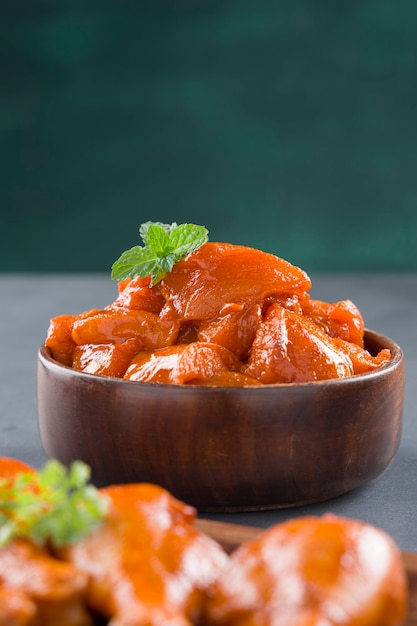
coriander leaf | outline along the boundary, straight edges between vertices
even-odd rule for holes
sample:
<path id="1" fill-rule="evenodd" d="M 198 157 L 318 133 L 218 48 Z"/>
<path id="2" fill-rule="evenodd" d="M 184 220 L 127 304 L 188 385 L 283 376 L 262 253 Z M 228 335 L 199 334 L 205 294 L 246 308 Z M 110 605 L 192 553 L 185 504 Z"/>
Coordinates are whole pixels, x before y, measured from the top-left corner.
<path id="1" fill-rule="evenodd" d="M 50 542 L 57 546 L 76 542 L 101 524 L 107 509 L 107 500 L 89 483 L 90 467 L 79 461 L 74 462 L 68 470 L 56 460 L 49 461 L 38 473 L 20 473 L 12 480 L 4 479 L 0 481 L 0 546 L 5 545 L 15 537 L 25 537 L 41 545 Z"/>
<path id="2" fill-rule="evenodd" d="M 122 253 L 112 266 L 111 279 L 118 281 L 139 276 L 143 278 L 151 276 L 150 287 L 161 281 L 167 272 L 172 271 L 174 265 L 186 255 L 196 250 L 208 241 L 208 232 L 205 227 L 187 223 L 179 225 L 175 222 L 171 224 L 165 224 L 161 222 L 146 222 L 140 226 L 139 231 L 145 246 L 136 246 Z"/>

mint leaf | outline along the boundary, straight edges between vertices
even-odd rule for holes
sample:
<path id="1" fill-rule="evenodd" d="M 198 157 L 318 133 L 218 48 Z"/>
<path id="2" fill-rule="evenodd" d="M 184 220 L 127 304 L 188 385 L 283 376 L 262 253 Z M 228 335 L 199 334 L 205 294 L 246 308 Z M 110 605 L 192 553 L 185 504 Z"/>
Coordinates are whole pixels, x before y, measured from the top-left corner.
<path id="1" fill-rule="evenodd" d="M 183 224 L 173 229 L 169 238 L 169 242 L 179 259 L 202 246 L 207 240 L 207 230 L 203 227 L 192 224 Z"/>
<path id="2" fill-rule="evenodd" d="M 134 247 L 125 251 L 113 265 L 111 278 L 114 280 L 120 281 L 137 276 L 145 277 L 152 273 L 158 260 L 158 256 L 153 251 L 148 248 L 143 248 L 139 246 Z"/>
<path id="3" fill-rule="evenodd" d="M 136 246 L 126 251 L 113 263 L 111 276 L 113 280 L 120 281 L 130 278 L 151 276 L 150 286 L 157 284 L 168 272 L 172 271 L 173 266 L 186 255 L 196 250 L 208 241 L 208 232 L 206 227 L 187 223 L 179 225 L 175 222 L 171 224 L 165 224 L 161 222 L 146 222 L 140 226 L 139 232 L 145 246 Z"/>
<path id="4" fill-rule="evenodd" d="M 159 226 L 169 234 L 171 233 L 173 229 L 177 227 L 176 221 L 170 224 L 166 224 L 161 222 L 153 222 L 149 221 L 144 223 L 140 226 L 139 231 L 141 238 L 146 245 L 147 237 L 147 233 L 150 226 L 155 225 Z"/>
<path id="5" fill-rule="evenodd" d="M 146 243 L 148 248 L 154 252 L 156 257 L 163 258 L 170 245 L 170 235 L 163 227 L 158 224 L 150 224 L 147 230 L 146 237 Z"/>

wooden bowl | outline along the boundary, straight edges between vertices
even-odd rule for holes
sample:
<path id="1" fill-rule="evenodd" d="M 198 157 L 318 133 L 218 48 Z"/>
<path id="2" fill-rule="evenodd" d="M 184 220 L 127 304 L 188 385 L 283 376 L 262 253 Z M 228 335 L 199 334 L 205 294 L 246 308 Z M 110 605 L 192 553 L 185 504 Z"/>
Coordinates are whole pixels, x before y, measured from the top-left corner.
<path id="1" fill-rule="evenodd" d="M 202 511 L 236 511 L 286 507 L 322 501 L 345 493 L 377 477 L 388 467 L 397 452 L 401 438 L 404 391 L 404 358 L 400 347 L 388 338 L 367 329 L 365 336 L 365 346 L 373 355 L 383 348 L 391 349 L 392 360 L 377 371 L 347 378 L 300 384 L 284 384 L 239 388 L 157 384 L 133 382 L 81 373 L 54 361 L 45 347 L 39 350 L 37 391 L 40 438 L 46 454 L 67 464 L 77 458 L 91 465 L 93 482 L 99 486 L 113 483 L 136 482 L 153 482 L 167 488 L 171 493 Z"/>

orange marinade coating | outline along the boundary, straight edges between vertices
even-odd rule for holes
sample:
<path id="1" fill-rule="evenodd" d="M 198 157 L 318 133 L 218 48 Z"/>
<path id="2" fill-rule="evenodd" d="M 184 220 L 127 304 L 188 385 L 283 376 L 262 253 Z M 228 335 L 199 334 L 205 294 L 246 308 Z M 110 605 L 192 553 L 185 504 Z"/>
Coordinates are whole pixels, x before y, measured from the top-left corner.
<path id="1" fill-rule="evenodd" d="M 406 611 L 408 593 L 406 575 L 400 551 L 389 536 L 384 532 L 363 522 L 327 514 L 320 518 L 311 516 L 295 519 L 273 526 L 254 540 L 243 545 L 233 553 L 228 564 L 210 592 L 205 624 L 213 626 L 311 626 L 396 626 L 402 622 Z"/>
<path id="2" fill-rule="evenodd" d="M 119 293 L 115 301 L 101 311 L 96 309 L 77 315 L 62 315 L 51 320 L 46 343 L 54 359 L 85 373 L 156 383 L 240 386 L 312 381 L 343 377 L 368 372 L 380 367 L 391 359 L 388 349 L 372 356 L 364 347 L 364 321 L 357 307 L 349 300 L 331 303 L 311 299 L 308 293 L 312 283 L 303 270 L 271 254 L 244 246 L 210 242 L 180 260 L 160 283 L 150 288 L 150 277 L 129 279 L 118 283 Z"/>
<path id="3" fill-rule="evenodd" d="M 232 380 L 228 375 L 232 373 L 239 374 L 234 380 L 236 385 L 238 380 L 243 384 L 257 384 L 258 381 L 239 373 L 240 361 L 232 352 L 220 345 L 203 342 L 173 346 L 160 350 L 156 353 L 141 352 L 133 359 L 124 377 L 124 379 L 143 382 L 153 382 L 177 384 L 201 384 L 207 381 L 220 381 L 223 375 L 228 381 Z"/>
<path id="4" fill-rule="evenodd" d="M 304 299 L 301 304 L 303 314 L 320 326 L 332 337 L 337 337 L 358 345 L 363 348 L 364 321 L 359 311 L 354 303 L 349 300 L 341 301 L 331 304 L 317 300 L 309 299 Z"/>
<path id="5" fill-rule="evenodd" d="M 243 369 L 244 373 L 266 384 L 303 382 L 343 377 L 353 375 L 353 369 L 351 360 L 333 344 L 332 338 L 311 321 L 283 308 L 276 304 L 272 304 L 267 311 L 264 323 L 260 325 L 252 346 L 252 350 L 248 363 Z"/>
<path id="6" fill-rule="evenodd" d="M 0 601 L 5 600 L 5 611 L 0 604 L 0 626 L 11 626 L 15 624 L 21 626 L 94 626 L 85 605 L 85 599 L 88 581 L 86 576 L 72 565 L 55 558 L 44 549 L 26 540 L 16 539 L 0 549 Z"/>
<path id="7" fill-rule="evenodd" d="M 37 609 L 35 604 L 26 593 L 12 589 L 4 589 L 0 586 L 0 606 L 1 610 L 0 615 L 0 626 L 34 626 L 36 623 L 36 615 Z"/>
<path id="8" fill-rule="evenodd" d="M 86 344 L 75 346 L 73 353 L 73 358 L 72 367 L 77 370 L 93 374 L 102 376 L 123 377 L 133 358 L 142 347 L 142 342 L 136 338 L 128 339 L 120 343 Z"/>
<path id="9" fill-rule="evenodd" d="M 181 320 L 205 320 L 214 318 L 219 314 L 225 305 L 236 304 L 248 304 L 263 301 L 272 294 L 284 292 L 304 292 L 311 288 L 311 281 L 304 271 L 286 261 L 275 256 L 249 247 L 222 243 L 209 242 L 177 263 L 171 272 L 166 275 L 161 283 L 161 291 L 165 298 L 171 301 Z"/>
<path id="10" fill-rule="evenodd" d="M 113 305 L 125 308 L 147 311 L 157 314 L 159 314 L 165 303 L 165 301 L 157 284 L 153 288 L 149 288 L 150 277 L 144 279 L 139 277 L 122 281 L 118 283 L 119 295 Z"/>
<path id="11" fill-rule="evenodd" d="M 133 338 L 139 339 L 145 349 L 153 350 L 170 344 L 179 332 L 179 323 L 175 324 L 175 320 L 171 319 L 166 320 L 152 312 L 139 310 L 113 307 L 108 308 L 84 319 L 75 320 L 72 329 L 72 338 L 76 345 L 81 345 L 91 343 L 120 343 Z"/>
<path id="12" fill-rule="evenodd" d="M 73 352 L 76 344 L 72 336 L 73 327 L 75 322 L 87 318 L 85 317 L 93 316 L 99 313 L 98 308 L 93 310 L 76 315 L 72 315 L 64 314 L 53 318 L 50 324 L 45 344 L 51 351 L 52 356 L 58 361 L 65 365 L 71 366 L 73 362 Z"/>
<path id="13" fill-rule="evenodd" d="M 197 623 L 207 588 L 212 584 L 228 561 L 227 553 L 213 540 L 196 530 L 193 524 L 196 513 L 194 508 L 177 500 L 168 492 L 159 486 L 143 483 L 105 487 L 100 492 L 109 499 L 109 511 L 105 523 L 91 535 L 65 550 L 63 556 L 90 579 L 88 603 L 101 614 L 121 626 L 139 624 L 150 626 L 190 626 Z"/>
<path id="14" fill-rule="evenodd" d="M 0 479 L 14 479 L 18 475 L 24 473 L 35 473 L 36 470 L 29 465 L 22 461 L 18 459 L 11 457 L 0 457 Z"/>
<path id="15" fill-rule="evenodd" d="M 262 321 L 262 309 L 260 304 L 257 303 L 246 306 L 236 304 L 229 307 L 224 307 L 220 316 L 209 320 L 203 320 L 198 326 L 197 341 L 210 342 L 223 346 L 228 349 L 241 359 L 245 359 L 249 353 L 258 327 Z"/>

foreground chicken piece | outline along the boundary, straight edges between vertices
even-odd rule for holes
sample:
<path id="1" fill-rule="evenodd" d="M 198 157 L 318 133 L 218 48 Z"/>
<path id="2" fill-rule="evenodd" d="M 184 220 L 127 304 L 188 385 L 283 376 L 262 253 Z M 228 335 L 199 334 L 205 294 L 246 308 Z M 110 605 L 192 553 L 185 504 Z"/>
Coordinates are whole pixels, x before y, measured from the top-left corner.
<path id="1" fill-rule="evenodd" d="M 0 626 L 70 626 L 92 626 L 92 620 L 86 609 L 84 601 L 87 583 L 86 576 L 74 568 L 71 564 L 60 561 L 50 555 L 43 549 L 26 540 L 14 540 L 8 545 L 0 549 Z"/>
<path id="2" fill-rule="evenodd" d="M 243 545 L 233 554 L 229 563 L 214 587 L 208 605 L 205 623 L 214 626 L 393 626 L 401 623 L 406 611 L 407 597 L 406 577 L 399 550 L 383 531 L 359 521 L 345 519 L 328 514 L 321 518 L 307 517 L 289 521 L 273 527 L 254 540 Z"/>
<path id="3" fill-rule="evenodd" d="M 37 610 L 34 602 L 25 593 L 11 589 L 6 589 L 0 588 L 0 605 L 1 609 L 0 616 L 0 623 L 3 626 L 31 626 L 34 622 Z"/>
<path id="4" fill-rule="evenodd" d="M 109 498 L 110 508 L 105 524 L 97 531 L 79 543 L 66 549 L 62 556 L 89 578 L 88 604 L 105 617 L 111 618 L 110 626 L 188 626 L 198 620 L 205 591 L 213 583 L 229 558 L 219 545 L 193 527 L 195 512 L 193 508 L 178 501 L 162 488 L 147 483 L 107 487 L 100 491 Z"/>

